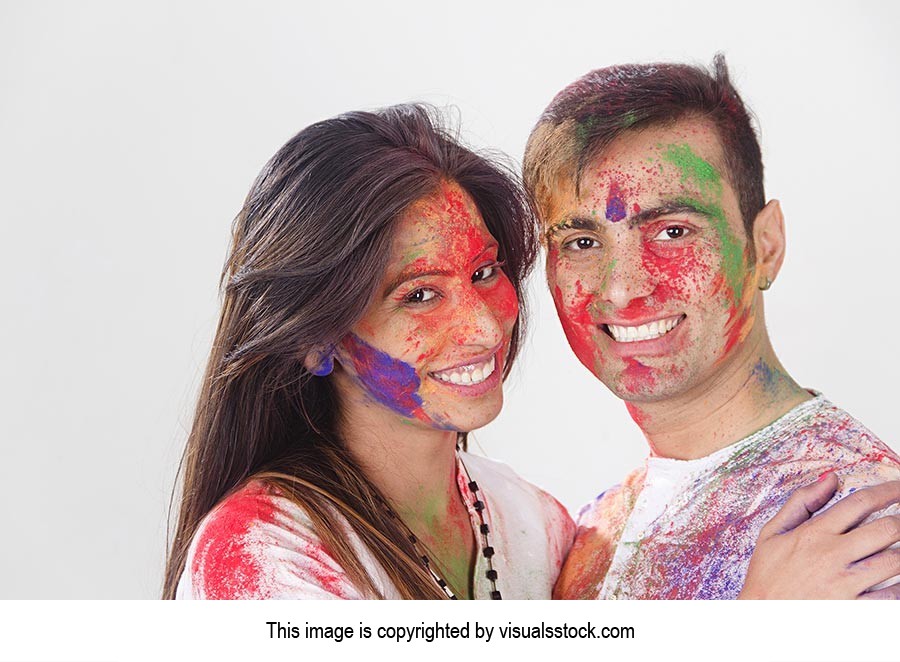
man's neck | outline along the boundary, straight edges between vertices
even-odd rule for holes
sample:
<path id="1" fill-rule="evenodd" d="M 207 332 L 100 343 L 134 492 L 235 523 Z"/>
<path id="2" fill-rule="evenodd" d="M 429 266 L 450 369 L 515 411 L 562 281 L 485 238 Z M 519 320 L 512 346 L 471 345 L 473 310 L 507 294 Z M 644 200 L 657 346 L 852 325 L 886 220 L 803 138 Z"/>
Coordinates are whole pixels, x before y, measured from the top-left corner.
<path id="1" fill-rule="evenodd" d="M 687 460 L 704 457 L 736 442 L 768 425 L 811 396 L 789 376 L 775 355 L 767 336 L 762 334 L 758 341 L 746 343 L 740 354 L 722 368 L 712 380 L 678 396 L 657 402 L 627 403 L 628 410 L 641 428 L 655 456 Z"/>

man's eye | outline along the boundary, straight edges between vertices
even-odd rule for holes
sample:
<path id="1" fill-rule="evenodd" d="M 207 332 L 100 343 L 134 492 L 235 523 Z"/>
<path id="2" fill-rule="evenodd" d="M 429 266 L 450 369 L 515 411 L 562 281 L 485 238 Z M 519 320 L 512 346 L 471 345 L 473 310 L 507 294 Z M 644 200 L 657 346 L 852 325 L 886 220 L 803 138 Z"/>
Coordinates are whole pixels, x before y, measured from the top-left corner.
<path id="1" fill-rule="evenodd" d="M 657 240 L 666 241 L 683 238 L 690 231 L 682 226 L 671 226 L 664 229 L 657 234 L 655 238 Z"/>
<path id="2" fill-rule="evenodd" d="M 564 248 L 577 251 L 588 250 L 599 247 L 599 241 L 590 237 L 578 237 L 569 241 L 564 244 Z"/>
<path id="3" fill-rule="evenodd" d="M 413 304 L 420 304 L 425 303 L 434 299 L 438 296 L 437 292 L 428 288 L 420 288 L 410 293 L 405 297 L 405 302 Z"/>

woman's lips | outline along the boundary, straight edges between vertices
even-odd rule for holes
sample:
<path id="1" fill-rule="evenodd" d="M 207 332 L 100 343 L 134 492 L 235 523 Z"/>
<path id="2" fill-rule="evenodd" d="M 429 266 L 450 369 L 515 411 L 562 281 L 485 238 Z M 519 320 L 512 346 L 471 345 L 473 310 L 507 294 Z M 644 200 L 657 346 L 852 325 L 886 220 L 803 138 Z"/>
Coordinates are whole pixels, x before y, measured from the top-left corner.
<path id="1" fill-rule="evenodd" d="M 436 379 L 445 383 L 449 383 L 463 386 L 480 384 L 489 378 L 496 370 L 496 353 L 487 360 L 454 367 L 447 370 L 433 372 L 429 374 Z"/>

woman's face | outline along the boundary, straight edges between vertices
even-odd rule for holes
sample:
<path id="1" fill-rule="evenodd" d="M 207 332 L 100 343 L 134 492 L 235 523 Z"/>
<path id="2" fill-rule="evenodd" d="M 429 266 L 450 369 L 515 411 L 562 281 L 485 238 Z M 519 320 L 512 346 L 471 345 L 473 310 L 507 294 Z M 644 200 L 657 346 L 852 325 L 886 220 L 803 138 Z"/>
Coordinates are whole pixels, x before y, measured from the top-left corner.
<path id="1" fill-rule="evenodd" d="M 442 429 L 468 431 L 484 425 L 496 417 L 502 406 L 501 375 L 518 309 L 516 293 L 498 260 L 498 247 L 470 196 L 456 183 L 443 183 L 437 192 L 416 202 L 398 222 L 388 268 L 364 317 L 335 349 L 335 357 L 343 369 L 335 376 L 343 400 L 377 405 L 381 412 Z"/>

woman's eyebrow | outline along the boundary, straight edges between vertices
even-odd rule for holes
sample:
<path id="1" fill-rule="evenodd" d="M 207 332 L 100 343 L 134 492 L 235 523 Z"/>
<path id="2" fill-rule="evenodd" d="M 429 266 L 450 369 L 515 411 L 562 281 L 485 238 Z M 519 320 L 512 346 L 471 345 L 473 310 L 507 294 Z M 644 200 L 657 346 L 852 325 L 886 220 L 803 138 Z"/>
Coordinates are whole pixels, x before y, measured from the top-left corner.
<path id="1" fill-rule="evenodd" d="M 386 286 L 384 292 L 384 297 L 386 297 L 404 282 L 418 278 L 428 276 L 452 276 L 453 272 L 449 270 L 433 268 L 423 268 L 410 265 L 406 267 L 401 273 Z M 493 250 L 499 249 L 498 241 L 494 240 L 487 244 L 480 252 L 471 259 L 470 263 L 474 264 L 481 260 L 485 254 Z"/>
<path id="2" fill-rule="evenodd" d="M 485 254 L 493 250 L 499 251 L 499 243 L 495 240 L 493 240 L 488 243 L 485 246 L 481 251 L 470 260 L 470 264 L 473 264 L 481 260 Z"/>
<path id="3" fill-rule="evenodd" d="M 426 276 L 451 276 L 452 272 L 447 270 L 437 269 L 426 269 L 422 270 L 415 268 L 408 268 L 402 272 L 385 287 L 383 296 L 386 298 L 398 287 L 407 281 Z"/>

